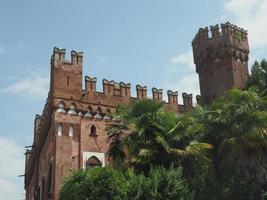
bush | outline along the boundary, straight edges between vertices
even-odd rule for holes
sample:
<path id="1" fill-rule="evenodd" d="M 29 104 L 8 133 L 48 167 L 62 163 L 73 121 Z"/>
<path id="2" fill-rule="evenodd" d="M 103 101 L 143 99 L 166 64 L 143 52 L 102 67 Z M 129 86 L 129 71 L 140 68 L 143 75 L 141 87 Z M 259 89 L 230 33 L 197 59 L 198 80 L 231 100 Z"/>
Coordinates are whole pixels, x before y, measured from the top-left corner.
<path id="1" fill-rule="evenodd" d="M 104 168 L 96 167 L 89 170 L 82 170 L 75 172 L 68 178 L 66 180 L 60 192 L 59 200 L 94 200 L 98 199 L 105 200 L 116 200 L 127 199 L 127 186 L 125 177 L 122 172 L 109 168 Z"/>
<path id="2" fill-rule="evenodd" d="M 97 168 L 99 167 L 88 170 L 82 170 L 75 172 L 68 178 L 66 180 L 60 192 L 59 200 L 91 200 L 95 199 L 106 200 L 160 200 L 187 199 L 192 199 L 192 195 L 188 191 L 187 187 L 182 178 L 181 168 L 173 168 L 168 169 L 162 168 L 152 169 L 148 176 L 144 176 L 143 174 L 136 174 L 132 171 L 125 172 L 125 174 L 117 170 L 109 168 Z"/>

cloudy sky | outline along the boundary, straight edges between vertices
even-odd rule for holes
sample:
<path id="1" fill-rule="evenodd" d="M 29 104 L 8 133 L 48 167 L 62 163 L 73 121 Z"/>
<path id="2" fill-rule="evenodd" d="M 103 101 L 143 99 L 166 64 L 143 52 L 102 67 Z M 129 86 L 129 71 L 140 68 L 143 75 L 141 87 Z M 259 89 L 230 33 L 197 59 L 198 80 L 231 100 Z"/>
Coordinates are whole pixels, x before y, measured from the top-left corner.
<path id="1" fill-rule="evenodd" d="M 23 179 L 16 176 L 24 173 L 24 146 L 32 144 L 34 115 L 41 112 L 47 95 L 49 83 L 50 57 L 54 46 L 67 49 L 67 58 L 72 49 L 84 52 L 84 67 L 83 74 L 98 77 L 98 89 L 102 91 L 101 80 L 105 78 L 132 83 L 132 94 L 135 95 L 135 84 L 148 85 L 150 96 L 152 87 L 163 88 L 165 92 L 169 89 L 176 90 L 180 93 L 184 92 L 199 94 L 199 86 L 192 59 L 191 42 L 199 27 L 203 27 L 229 21 L 248 30 L 251 53 L 250 54 L 250 64 L 256 59 L 266 58 L 267 48 L 267 0 L 181 0 L 87 0 L 68 1 L 64 0 L 48 0 L 44 1 L 28 0 L 0 0 L 0 22 L 1 26 L 0 39 L 0 108 L 1 112 L 0 119 L 0 200 L 18 200 L 24 198 Z"/>

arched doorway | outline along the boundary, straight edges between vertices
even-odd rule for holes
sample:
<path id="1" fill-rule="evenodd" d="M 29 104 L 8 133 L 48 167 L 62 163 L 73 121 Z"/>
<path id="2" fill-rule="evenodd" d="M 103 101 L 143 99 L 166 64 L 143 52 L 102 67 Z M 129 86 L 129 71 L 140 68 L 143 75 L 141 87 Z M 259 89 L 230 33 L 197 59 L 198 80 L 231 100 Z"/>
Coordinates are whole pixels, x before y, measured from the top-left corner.
<path id="1" fill-rule="evenodd" d="M 95 156 L 93 156 L 89 158 L 86 163 L 86 169 L 87 169 L 98 166 L 102 166 L 102 164 L 99 159 Z"/>

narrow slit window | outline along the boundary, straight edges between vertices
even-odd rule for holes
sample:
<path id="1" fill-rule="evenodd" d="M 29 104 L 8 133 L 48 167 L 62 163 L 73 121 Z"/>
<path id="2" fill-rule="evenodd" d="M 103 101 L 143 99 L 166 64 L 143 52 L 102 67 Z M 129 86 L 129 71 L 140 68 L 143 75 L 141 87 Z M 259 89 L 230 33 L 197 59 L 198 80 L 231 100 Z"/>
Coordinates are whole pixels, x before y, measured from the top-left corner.
<path id="1" fill-rule="evenodd" d="M 69 136 L 72 137 L 73 137 L 73 131 L 74 133 L 73 125 L 71 125 L 69 129 Z"/>
<path id="2" fill-rule="evenodd" d="M 58 131 L 56 132 L 58 132 L 58 136 L 62 136 L 62 127 L 61 123 L 58 127 Z"/>
<path id="3" fill-rule="evenodd" d="M 70 79 L 69 81 L 69 76 L 67 76 L 67 86 L 69 86 L 69 85 Z"/>

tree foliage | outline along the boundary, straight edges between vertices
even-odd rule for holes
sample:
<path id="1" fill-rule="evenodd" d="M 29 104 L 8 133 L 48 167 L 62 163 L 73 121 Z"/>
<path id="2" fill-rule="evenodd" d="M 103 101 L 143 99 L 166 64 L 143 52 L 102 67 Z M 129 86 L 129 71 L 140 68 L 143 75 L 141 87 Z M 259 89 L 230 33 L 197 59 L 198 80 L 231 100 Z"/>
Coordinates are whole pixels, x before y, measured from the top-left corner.
<path id="1" fill-rule="evenodd" d="M 109 168 L 101 168 L 97 167 L 89 170 L 81 170 L 73 174 L 66 180 L 64 185 L 60 192 L 59 200 L 88 200 L 92 199 L 107 200 L 163 200 L 186 199 L 192 199 L 193 195 L 189 191 L 182 177 L 181 168 L 175 168 L 171 167 L 170 169 L 160 168 L 152 169 L 147 177 L 142 174 L 137 174 L 129 170 L 124 173 L 118 170 Z"/>
<path id="2" fill-rule="evenodd" d="M 220 200 L 237 199 L 242 200 L 257 199 L 262 200 L 267 198 L 267 62 L 263 59 L 261 63 L 255 62 L 252 68 L 252 72 L 246 84 L 246 90 L 233 89 L 217 100 L 210 106 L 203 108 L 199 106 L 195 107 L 193 111 L 178 115 L 171 112 L 164 112 L 162 104 L 149 99 L 134 102 L 129 105 L 118 106 L 117 111 L 112 114 L 113 121 L 106 128 L 110 145 L 108 155 L 111 159 L 113 168 L 97 168 L 77 172 L 67 179 L 60 193 L 60 199 L 75 199 L 79 200 L 88 199 L 131 199 L 135 200 L 158 199 L 185 199 L 208 200 Z"/>
<path id="3" fill-rule="evenodd" d="M 257 61 L 255 61 L 251 69 L 251 74 L 248 79 L 246 83 L 246 89 L 253 88 L 259 93 L 264 96 L 266 96 L 267 94 L 267 62 L 264 58 L 260 63 Z"/>
<path id="4" fill-rule="evenodd" d="M 106 128 L 109 138 L 110 146 L 108 154 L 112 159 L 114 163 L 124 163 L 127 167 L 132 166 L 143 170 L 147 169 L 151 166 L 169 166 L 173 163 L 179 163 L 183 158 L 194 155 L 195 156 L 199 155 L 203 150 L 211 148 L 211 145 L 204 143 L 199 143 L 197 139 L 203 132 L 202 125 L 196 122 L 194 117 L 182 116 L 177 117 L 175 113 L 171 112 L 164 112 L 162 104 L 161 104 L 149 99 L 138 101 L 128 106 L 119 106 L 116 113 L 113 116 L 117 121 L 111 124 Z"/>

